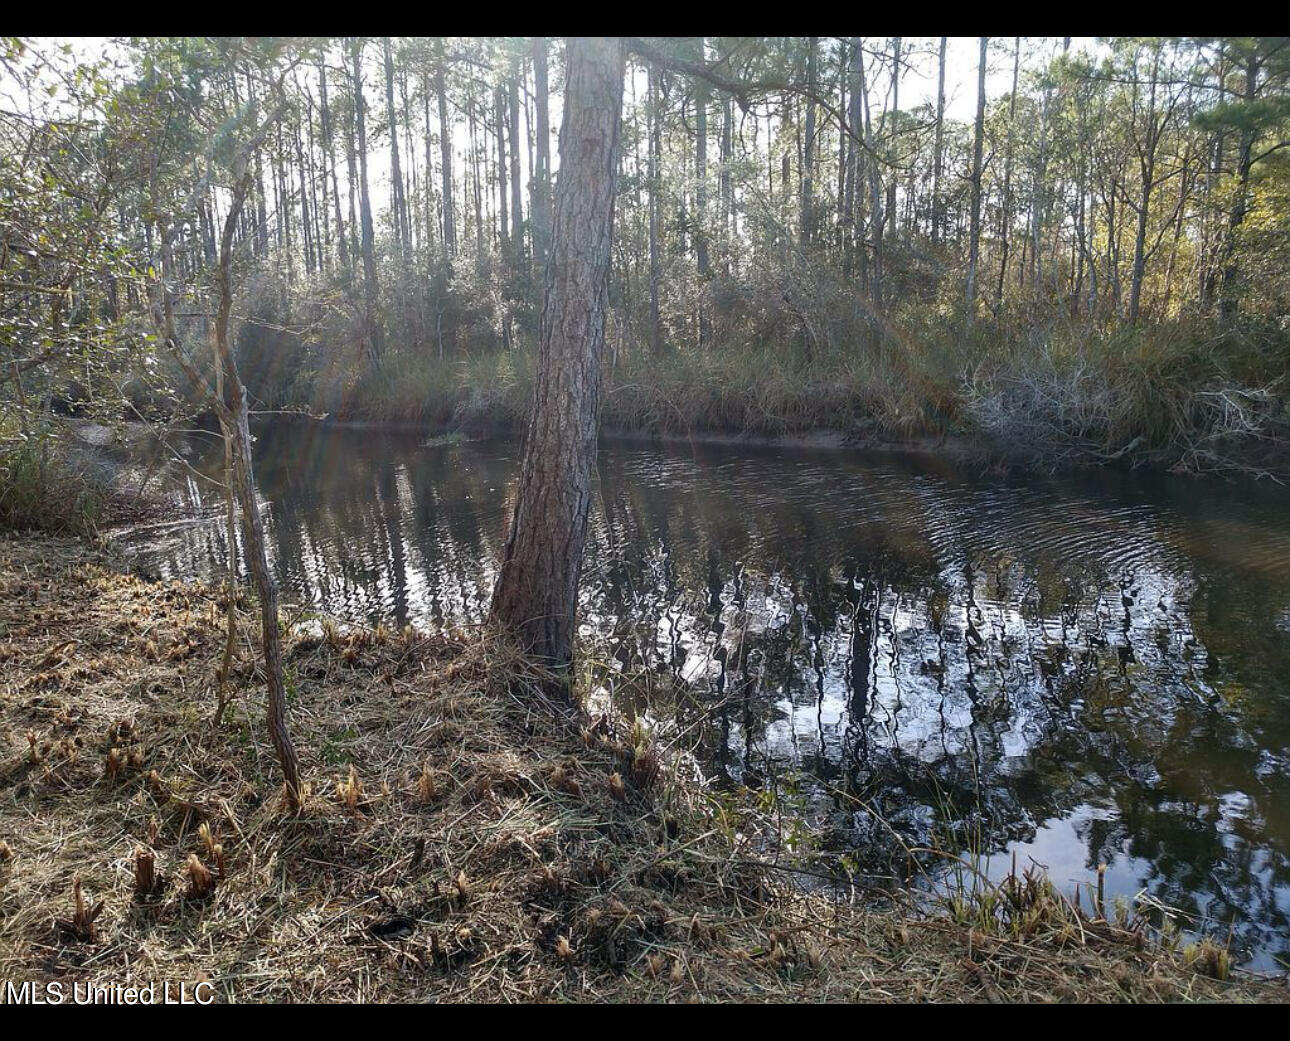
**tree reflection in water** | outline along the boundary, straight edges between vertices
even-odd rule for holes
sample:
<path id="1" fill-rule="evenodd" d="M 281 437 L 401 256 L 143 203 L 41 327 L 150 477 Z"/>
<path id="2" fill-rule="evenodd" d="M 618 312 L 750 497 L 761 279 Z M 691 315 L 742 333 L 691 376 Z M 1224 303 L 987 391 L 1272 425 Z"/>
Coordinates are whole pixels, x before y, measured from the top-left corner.
<path id="1" fill-rule="evenodd" d="M 798 776 L 806 808 L 829 844 L 875 872 L 886 869 L 900 844 L 979 848 L 1002 870 L 1012 849 L 1043 862 L 1070 887 L 1107 863 L 1109 890 L 1131 897 L 1141 888 L 1192 916 L 1235 925 L 1238 944 L 1261 965 L 1290 955 L 1290 698 L 1290 496 L 1285 490 L 1107 473 L 1061 478 L 986 478 L 937 458 L 801 450 L 605 444 L 580 619 L 595 682 L 631 708 L 693 731 L 704 764 L 721 784 L 761 786 Z M 416 437 L 280 425 L 261 433 L 255 462 L 270 521 L 272 562 L 288 596 L 356 621 L 441 626 L 482 618 L 494 578 L 516 453 L 508 444 L 423 445 Z M 167 576 L 218 571 L 226 553 L 218 521 L 134 533 L 131 540 L 149 566 Z M 189 481 L 186 494 L 198 506 L 213 493 Z"/>

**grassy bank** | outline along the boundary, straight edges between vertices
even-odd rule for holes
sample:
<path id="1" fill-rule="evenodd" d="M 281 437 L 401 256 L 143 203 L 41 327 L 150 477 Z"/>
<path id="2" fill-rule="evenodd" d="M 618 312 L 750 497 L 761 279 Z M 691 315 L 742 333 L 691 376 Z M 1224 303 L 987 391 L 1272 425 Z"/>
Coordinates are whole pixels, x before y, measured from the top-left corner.
<path id="1" fill-rule="evenodd" d="M 765 821 L 757 810 L 716 799 L 646 734 L 619 721 L 564 717 L 541 701 L 532 669 L 497 640 L 296 625 L 288 644 L 292 720 L 312 789 L 303 813 L 285 815 L 254 677 L 250 616 L 243 615 L 235 680 L 241 695 L 213 731 L 213 678 L 222 649 L 219 595 L 204 586 L 150 583 L 124 573 L 79 540 L 30 537 L 0 541 L 0 979 L 90 983 L 211 982 L 219 1000 L 962 1000 L 1015 1001 L 1284 999 L 1284 987 L 1232 973 L 1219 947 L 1160 947 L 1143 923 L 1081 914 L 1042 878 L 1026 877 L 957 897 L 947 913 L 906 901 L 866 908 L 806 894 L 757 854 Z"/>
<path id="2" fill-rule="evenodd" d="M 148 478 L 105 450 L 105 437 L 82 438 L 75 423 L 64 421 L 48 421 L 29 424 L 24 430 L 11 418 L 0 418 L 0 530 L 27 530 L 58 534 L 89 536 L 109 525 L 143 518 L 161 509 L 161 494 L 155 487 L 150 491 Z M 104 427 L 92 428 L 105 436 L 111 433 Z M 92 429 L 83 425 L 80 432 Z"/>
<path id="3" fill-rule="evenodd" d="M 602 397 L 603 424 L 613 431 L 670 436 L 720 435 L 779 437 L 829 430 L 857 440 L 898 442 L 952 438 L 994 458 L 1023 465 L 1144 464 L 1193 472 L 1248 472 L 1290 476 L 1290 338 L 1272 325 L 1223 329 L 1211 323 L 1179 321 L 1101 333 L 1074 326 L 1002 329 L 984 326 L 970 335 L 936 325 L 877 330 L 867 342 L 849 347 L 743 343 L 667 352 L 656 358 L 634 352 L 612 357 Z M 289 388 L 262 387 L 265 399 L 300 406 L 345 420 L 480 433 L 522 428 L 532 395 L 533 357 L 525 351 L 488 352 L 440 361 L 436 356 L 393 348 L 382 367 L 353 380 L 304 371 Z"/>

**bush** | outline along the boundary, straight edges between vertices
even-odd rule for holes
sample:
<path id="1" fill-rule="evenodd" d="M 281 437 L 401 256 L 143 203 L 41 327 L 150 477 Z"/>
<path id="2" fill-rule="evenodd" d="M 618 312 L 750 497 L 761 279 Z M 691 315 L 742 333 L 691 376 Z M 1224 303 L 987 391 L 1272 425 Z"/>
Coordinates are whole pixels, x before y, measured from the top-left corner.
<path id="1" fill-rule="evenodd" d="M 85 535 L 94 533 L 106 518 L 112 498 L 111 478 L 101 465 L 79 451 L 48 425 L 24 434 L 13 426 L 0 427 L 0 528 L 19 530 L 40 530 L 52 533 Z"/>

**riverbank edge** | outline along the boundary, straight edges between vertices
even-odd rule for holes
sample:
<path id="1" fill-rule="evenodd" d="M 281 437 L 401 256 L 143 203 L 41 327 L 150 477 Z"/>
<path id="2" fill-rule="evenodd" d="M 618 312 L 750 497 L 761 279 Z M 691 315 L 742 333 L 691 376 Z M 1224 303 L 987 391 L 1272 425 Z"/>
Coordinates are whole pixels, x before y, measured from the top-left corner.
<path id="1" fill-rule="evenodd" d="M 827 427 L 791 434 L 770 434 L 702 429 L 689 433 L 646 430 L 615 426 L 602 426 L 599 437 L 607 441 L 676 446 L 716 446 L 845 452 L 883 452 L 935 457 L 1002 469 L 1022 463 L 987 440 L 963 435 L 926 436 L 892 439 Z M 292 425 L 316 425 L 323 429 L 422 436 L 430 443 L 443 446 L 472 441 L 503 440 L 518 444 L 523 438 L 523 428 L 517 424 L 500 423 L 485 427 L 435 423 L 408 423 L 284 414 L 272 421 Z M 1099 465 L 1090 462 L 1066 466 L 1072 469 Z"/>
<path id="2" fill-rule="evenodd" d="M 1004 442 L 983 432 L 912 433 L 904 437 L 882 432 L 867 424 L 860 427 L 818 426 L 792 432 L 769 433 L 748 429 L 725 429 L 702 426 L 686 431 L 602 423 L 599 436 L 603 441 L 690 447 L 713 446 L 850 453 L 884 453 L 946 460 L 1001 475 L 1016 472 L 1071 473 L 1102 469 L 1131 470 L 1149 474 L 1290 482 L 1290 443 L 1270 457 L 1243 459 L 1239 454 L 1211 465 L 1187 465 L 1172 455 L 1131 446 L 1111 454 L 1088 446 L 1068 446 L 1056 454 L 1037 444 Z M 507 413 L 494 417 L 459 416 L 449 421 L 407 421 L 342 417 L 333 413 L 284 410 L 252 417 L 258 429 L 261 425 L 314 426 L 324 430 L 358 431 L 423 437 L 430 446 L 444 447 L 463 442 L 499 440 L 518 445 L 523 441 L 525 423 Z M 216 432 L 213 416 L 197 417 L 197 426 Z M 86 448 L 97 449 L 102 458 L 110 446 L 80 439 Z M 148 432 L 149 425 L 127 418 L 123 426 Z M 73 430 L 83 426 L 102 429 L 102 424 L 73 420 Z M 133 434 L 117 448 L 129 452 Z"/>
<path id="3" fill-rule="evenodd" d="M 818 427 L 794 433 L 761 433 L 754 431 L 699 428 L 686 432 L 601 424 L 600 440 L 698 447 L 705 445 L 770 449 L 889 453 L 954 461 L 1000 474 L 1015 472 L 1073 473 L 1101 469 L 1133 470 L 1145 473 L 1205 478 L 1290 481 L 1290 457 L 1242 461 L 1232 458 L 1212 467 L 1183 465 L 1178 459 L 1156 452 L 1129 450 L 1111 453 L 1069 447 L 1055 456 L 1032 445 L 1004 443 L 984 434 L 956 433 L 923 434 L 900 437 L 838 427 Z M 525 429 L 519 421 L 406 422 L 281 413 L 273 421 L 294 424 L 316 423 L 327 429 L 363 431 L 421 436 L 434 445 L 449 445 L 463 441 L 505 440 L 519 445 Z"/>
<path id="4" fill-rule="evenodd" d="M 1164 947 L 1136 922 L 1103 920 L 1075 908 L 1038 875 L 956 896 L 946 913 L 900 898 L 885 907 L 849 905 L 793 886 L 793 864 L 765 860 L 762 834 L 774 826 L 751 805 L 712 792 L 664 742 L 624 720 L 560 715 L 540 699 L 540 676 L 500 640 L 481 631 L 443 635 L 340 629 L 324 618 L 295 616 L 287 643 L 292 723 L 313 792 L 298 816 L 283 809 L 256 681 L 251 604 L 240 604 L 234 699 L 219 730 L 212 729 L 213 679 L 223 647 L 221 593 L 208 585 L 142 580 L 112 553 L 79 540 L 0 535 L 0 782 L 9 795 L 0 805 L 0 978 L 87 985 L 207 982 L 220 1001 L 546 1000 L 585 1001 L 1053 1001 L 1286 1000 L 1285 984 L 1234 972 L 1219 946 Z M 154 882 L 140 886 L 140 860 L 150 860 Z M 196 885 L 203 869 L 215 880 L 208 892 Z"/>

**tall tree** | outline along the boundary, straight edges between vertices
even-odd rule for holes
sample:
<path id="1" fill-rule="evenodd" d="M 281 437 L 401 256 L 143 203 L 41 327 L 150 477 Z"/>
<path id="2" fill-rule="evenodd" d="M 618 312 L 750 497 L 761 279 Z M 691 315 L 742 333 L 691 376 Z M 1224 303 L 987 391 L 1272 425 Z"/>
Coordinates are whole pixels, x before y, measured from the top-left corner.
<path id="1" fill-rule="evenodd" d="M 368 178 L 366 115 L 363 88 L 362 67 L 363 39 L 355 37 L 350 39 L 351 74 L 356 138 L 355 147 L 359 169 L 359 195 L 364 292 L 364 337 L 366 352 L 370 361 L 379 361 L 383 349 L 382 332 L 378 311 L 378 279 L 375 260 L 375 238 Z"/>
<path id="2" fill-rule="evenodd" d="M 806 73 L 806 88 L 807 92 L 803 150 L 803 170 L 800 182 L 800 206 L 799 223 L 803 243 L 811 243 L 815 236 L 815 201 L 814 196 L 815 180 L 817 104 L 816 95 L 818 87 L 818 37 L 808 37 L 807 42 Z"/>
<path id="3" fill-rule="evenodd" d="M 1237 244 L 1250 210 L 1252 177 L 1256 169 L 1290 146 L 1290 135 L 1285 127 L 1290 117 L 1290 45 L 1285 37 L 1239 37 L 1226 39 L 1220 47 L 1218 76 L 1222 101 L 1199 119 L 1200 126 L 1218 133 L 1221 166 L 1221 142 L 1224 135 L 1236 135 L 1235 169 L 1229 205 L 1218 240 L 1217 258 L 1212 266 L 1218 277 L 1211 276 L 1201 304 L 1205 308 L 1212 306 L 1215 280 L 1218 284 L 1220 317 L 1229 322 L 1236 318 L 1243 285 L 1237 259 Z M 1229 88 L 1223 81 L 1223 54 L 1233 63 L 1234 87 Z"/>
<path id="4" fill-rule="evenodd" d="M 942 226 L 941 182 L 944 157 L 944 138 L 945 88 L 947 37 L 941 36 L 938 55 L 938 82 L 935 121 L 935 138 L 933 162 L 931 209 L 932 238 L 933 243 L 939 242 Z"/>
<path id="5" fill-rule="evenodd" d="M 1017 94 L 1020 68 L 1021 37 L 1015 37 L 1014 42 L 1014 57 L 1011 90 L 1009 96 L 1008 118 L 1004 160 L 1004 169 L 999 221 L 1000 257 L 999 271 L 995 294 L 995 312 L 1001 311 L 1008 266 L 1010 247 L 1010 228 L 1012 216 L 1012 174 Z"/>
<path id="6" fill-rule="evenodd" d="M 386 113 L 390 141 L 391 179 L 391 202 L 395 247 L 399 252 L 410 247 L 410 225 L 403 178 L 398 137 L 398 124 L 394 94 L 394 60 L 390 37 L 384 37 L 382 43 L 384 64 Z"/>
<path id="7" fill-rule="evenodd" d="M 520 69 L 518 56 L 513 55 L 511 60 L 507 88 L 507 99 L 509 119 L 508 132 L 510 147 L 509 160 L 510 164 L 512 237 L 513 247 L 517 259 L 524 254 L 521 171 L 521 155 L 519 125 L 519 89 Z"/>
<path id="8" fill-rule="evenodd" d="M 499 84 L 494 88 L 495 124 L 497 155 L 498 211 L 499 215 L 498 232 L 504 253 L 509 252 L 510 232 L 508 211 L 507 172 L 508 166 L 506 156 L 505 129 L 507 124 L 506 111 L 506 100 L 503 86 Z"/>
<path id="9" fill-rule="evenodd" d="M 860 142 L 853 141 L 847 153 L 843 208 L 845 229 L 844 273 L 849 277 L 854 259 L 859 256 L 862 283 L 864 270 L 863 197 L 864 172 L 862 166 L 866 153 Z M 850 37 L 849 42 L 849 93 L 847 115 L 851 135 L 862 134 L 864 124 L 861 37 Z"/>
<path id="10" fill-rule="evenodd" d="M 536 143 L 530 207 L 532 226 L 534 260 L 540 269 L 545 268 L 550 244 L 551 214 L 551 183 L 547 38 L 535 37 L 532 45 L 534 78 Z"/>
<path id="11" fill-rule="evenodd" d="M 694 175 L 695 179 L 694 202 L 695 207 L 693 237 L 697 269 L 700 276 L 708 276 L 710 269 L 709 246 L 706 221 L 707 179 L 707 113 L 709 97 L 709 83 L 699 77 L 694 84 L 694 100 L 695 106 Z M 696 37 L 695 48 L 698 63 L 704 61 L 705 37 Z"/>
<path id="12" fill-rule="evenodd" d="M 624 76 L 624 42 L 618 38 L 569 38 L 566 47 L 566 79 L 552 245 L 541 327 L 533 408 L 525 440 L 513 517 L 492 602 L 492 617 L 517 634 L 528 651 L 560 671 L 571 664 L 578 590 L 591 497 L 591 480 L 598 435 L 600 381 L 605 330 Z"/>
<path id="13" fill-rule="evenodd" d="M 662 204 L 661 163 L 661 124 L 660 71 L 652 64 L 648 72 L 648 169 L 649 191 L 648 195 L 649 330 L 651 352 L 656 356 L 662 354 L 663 346 L 660 312 L 661 261 L 660 224 Z"/>
<path id="14" fill-rule="evenodd" d="M 966 284 L 966 322 L 969 327 L 973 324 L 976 306 L 976 280 L 979 261 L 983 178 L 983 151 L 986 96 L 986 72 L 988 37 L 979 37 L 978 92 L 973 142 L 973 156 L 971 174 L 971 190 L 972 194 L 968 265 Z"/>
<path id="15" fill-rule="evenodd" d="M 457 248 L 456 229 L 454 217 L 452 127 L 449 119 L 446 80 L 446 70 L 447 62 L 444 42 L 441 38 L 436 41 L 436 58 L 434 72 L 434 86 L 437 104 L 441 160 L 441 177 L 442 181 L 441 198 L 443 226 L 442 237 L 445 261 L 455 257 Z"/>

